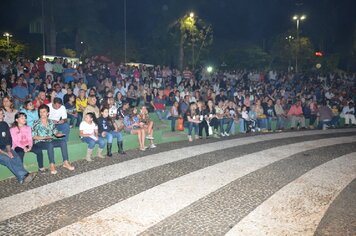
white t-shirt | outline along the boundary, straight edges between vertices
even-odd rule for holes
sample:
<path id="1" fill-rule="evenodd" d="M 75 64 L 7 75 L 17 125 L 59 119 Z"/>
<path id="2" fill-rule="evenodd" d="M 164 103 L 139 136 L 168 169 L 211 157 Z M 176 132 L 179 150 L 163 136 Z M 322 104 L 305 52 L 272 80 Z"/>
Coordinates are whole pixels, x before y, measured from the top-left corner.
<path id="1" fill-rule="evenodd" d="M 50 109 L 49 115 L 49 119 L 56 121 L 58 121 L 62 118 L 63 119 L 67 119 L 67 112 L 65 106 L 62 105 L 59 109 L 54 109 L 52 105 L 52 103 L 48 104 L 48 105 Z"/>
<path id="2" fill-rule="evenodd" d="M 84 132 L 82 133 L 85 134 L 90 134 L 90 138 L 95 139 L 93 140 L 97 140 L 96 136 L 95 135 L 95 130 L 98 130 L 98 126 L 93 122 L 90 124 L 84 121 L 83 121 L 80 123 L 79 130 Z"/>

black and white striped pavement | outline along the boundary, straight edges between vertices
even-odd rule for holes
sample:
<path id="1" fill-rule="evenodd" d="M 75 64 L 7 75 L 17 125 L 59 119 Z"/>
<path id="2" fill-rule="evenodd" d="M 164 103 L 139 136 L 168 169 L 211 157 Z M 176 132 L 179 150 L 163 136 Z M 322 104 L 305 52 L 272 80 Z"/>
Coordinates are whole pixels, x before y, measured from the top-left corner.
<path id="1" fill-rule="evenodd" d="M 117 156 L 113 159 L 99 160 L 89 163 L 82 161 L 75 163 L 77 170 L 73 173 L 59 167 L 59 174 L 53 177 L 48 173 L 42 174 L 29 185 L 21 186 L 12 179 L 0 182 L 0 235 L 164 235 L 334 235 L 356 235 L 356 129 L 340 129 L 338 130 L 287 132 L 283 133 L 232 137 L 199 141 L 193 143 L 181 142 L 160 145 L 156 150 L 148 152 L 129 151 L 125 157 Z"/>

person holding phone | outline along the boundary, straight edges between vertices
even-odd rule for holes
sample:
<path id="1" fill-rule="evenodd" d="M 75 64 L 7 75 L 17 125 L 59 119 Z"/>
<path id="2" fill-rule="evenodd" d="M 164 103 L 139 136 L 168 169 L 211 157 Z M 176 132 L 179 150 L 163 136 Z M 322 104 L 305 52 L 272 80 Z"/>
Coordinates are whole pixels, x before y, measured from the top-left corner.
<path id="1" fill-rule="evenodd" d="M 74 170 L 74 167 L 69 163 L 68 158 L 68 151 L 67 144 L 66 140 L 61 138 L 65 135 L 57 130 L 53 121 L 48 118 L 50 109 L 47 105 L 43 104 L 38 109 L 39 116 L 39 120 L 35 121 L 33 127 L 32 134 L 34 142 L 33 148 L 41 150 L 47 150 L 50 166 L 50 170 L 51 174 L 58 174 L 55 167 L 54 150 L 55 147 L 59 147 L 61 149 L 63 161 L 63 167 L 69 170 Z"/>

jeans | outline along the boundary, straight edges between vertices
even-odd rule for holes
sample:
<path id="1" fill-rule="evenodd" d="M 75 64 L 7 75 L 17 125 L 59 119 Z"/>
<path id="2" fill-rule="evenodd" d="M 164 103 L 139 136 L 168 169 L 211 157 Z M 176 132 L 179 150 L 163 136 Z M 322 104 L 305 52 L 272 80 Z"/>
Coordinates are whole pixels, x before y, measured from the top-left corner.
<path id="1" fill-rule="evenodd" d="M 188 128 L 188 135 L 190 136 L 192 135 L 193 127 L 194 129 L 195 135 L 198 135 L 199 131 L 198 132 L 199 128 L 199 124 L 197 123 L 190 122 L 186 121 L 185 123 L 184 121 L 184 127 Z"/>
<path id="2" fill-rule="evenodd" d="M 114 138 L 117 138 L 118 143 L 119 142 L 123 141 L 123 138 L 121 132 L 111 131 L 109 133 L 108 131 L 105 138 L 103 137 L 104 140 L 106 137 L 107 143 L 112 144 Z"/>
<path id="3" fill-rule="evenodd" d="M 178 118 L 179 117 L 175 117 L 171 116 L 166 119 L 171 120 L 171 131 L 175 131 L 176 126 L 176 122 Z"/>
<path id="4" fill-rule="evenodd" d="M 286 120 L 288 119 L 283 116 L 278 116 L 277 119 L 277 129 L 282 130 L 280 129 L 284 129 L 285 124 Z"/>
<path id="5" fill-rule="evenodd" d="M 164 115 L 165 111 L 163 110 L 155 110 L 156 113 L 159 119 L 159 120 L 163 120 L 163 117 L 166 117 Z"/>
<path id="6" fill-rule="evenodd" d="M 31 148 L 33 149 L 29 152 L 32 152 L 36 154 L 37 161 L 38 165 L 38 168 L 43 168 L 43 159 L 42 150 L 38 149 L 35 149 Z M 17 148 L 16 146 L 15 151 L 19 156 L 21 160 L 22 164 L 23 162 L 24 154 L 25 154 L 24 150 L 22 148 L 18 147 Z"/>
<path id="7" fill-rule="evenodd" d="M 33 145 L 33 149 L 39 157 L 43 159 L 42 149 L 43 150 L 47 150 L 49 161 L 50 164 L 54 164 L 55 163 L 54 150 L 55 147 L 60 147 L 63 161 L 67 161 L 68 159 L 68 152 L 67 143 L 65 140 L 61 139 L 55 139 L 49 142 L 39 142 Z"/>
<path id="8" fill-rule="evenodd" d="M 68 121 L 70 126 L 74 126 L 74 122 L 77 126 L 79 126 L 78 123 L 79 125 L 78 121 L 78 117 L 73 116 L 75 115 L 67 114 L 68 118 Z"/>
<path id="9" fill-rule="evenodd" d="M 83 118 L 83 112 L 79 112 L 77 113 L 78 115 L 77 120 L 76 127 L 80 127 L 79 126 Z"/>
<path id="10" fill-rule="evenodd" d="M 331 120 L 330 119 L 326 120 L 320 120 L 318 124 L 318 129 L 322 129 L 324 124 L 328 125 L 329 126 L 336 126 L 338 123 L 338 117 L 333 116 Z"/>
<path id="11" fill-rule="evenodd" d="M 233 123 L 233 119 L 231 118 L 224 118 L 219 120 L 220 124 L 220 132 L 223 133 L 224 133 L 224 124 L 227 124 L 227 126 L 225 130 L 225 131 L 227 134 L 230 130 Z"/>
<path id="12" fill-rule="evenodd" d="M 28 173 L 24 168 L 23 163 L 22 163 L 20 158 L 16 152 L 14 151 L 12 151 L 12 153 L 14 157 L 12 158 L 11 158 L 6 155 L 2 154 L 0 154 L 0 164 L 6 166 L 16 177 L 19 182 L 21 182 L 25 177 Z"/>
<path id="13" fill-rule="evenodd" d="M 267 129 L 268 127 L 268 122 L 267 118 L 259 118 L 257 119 L 258 123 L 258 127 L 262 129 Z"/>
<path id="14" fill-rule="evenodd" d="M 103 138 L 99 137 L 99 138 L 96 142 L 93 138 L 87 137 L 83 137 L 82 136 L 81 141 L 87 143 L 88 145 L 88 149 L 94 149 L 96 143 L 97 144 L 98 144 L 100 149 L 103 149 L 105 146 L 105 140 Z"/>
<path id="15" fill-rule="evenodd" d="M 239 119 L 240 131 L 239 129 L 240 133 L 243 133 L 247 131 L 246 124 L 245 120 L 241 118 Z"/>
<path id="16" fill-rule="evenodd" d="M 70 127 L 68 123 L 64 123 L 62 124 L 56 124 L 55 127 L 57 130 L 66 135 L 65 136 L 63 139 L 67 142 L 68 142 L 70 130 Z"/>

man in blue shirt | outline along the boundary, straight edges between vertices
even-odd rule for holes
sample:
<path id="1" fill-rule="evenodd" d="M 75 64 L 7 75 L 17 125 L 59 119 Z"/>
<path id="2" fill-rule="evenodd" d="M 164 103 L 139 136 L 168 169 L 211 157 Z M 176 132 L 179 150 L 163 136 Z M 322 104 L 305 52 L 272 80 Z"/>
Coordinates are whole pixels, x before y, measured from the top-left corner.
<path id="1" fill-rule="evenodd" d="M 20 76 L 17 81 L 17 85 L 12 89 L 12 93 L 14 101 L 14 105 L 17 110 L 19 110 L 21 106 L 30 96 L 29 97 L 29 92 L 27 87 L 25 83 L 24 85 L 24 78 L 21 76 Z"/>

